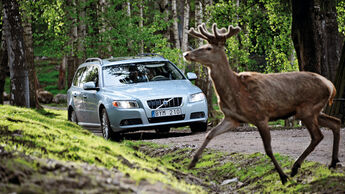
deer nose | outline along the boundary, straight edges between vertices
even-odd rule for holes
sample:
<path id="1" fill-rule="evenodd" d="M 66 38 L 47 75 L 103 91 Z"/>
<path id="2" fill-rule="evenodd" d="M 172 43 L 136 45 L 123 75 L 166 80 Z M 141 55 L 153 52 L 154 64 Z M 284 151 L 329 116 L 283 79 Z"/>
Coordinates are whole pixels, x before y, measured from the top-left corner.
<path id="1" fill-rule="evenodd" d="M 184 52 L 183 55 L 184 58 L 187 58 L 189 56 L 189 52 Z"/>

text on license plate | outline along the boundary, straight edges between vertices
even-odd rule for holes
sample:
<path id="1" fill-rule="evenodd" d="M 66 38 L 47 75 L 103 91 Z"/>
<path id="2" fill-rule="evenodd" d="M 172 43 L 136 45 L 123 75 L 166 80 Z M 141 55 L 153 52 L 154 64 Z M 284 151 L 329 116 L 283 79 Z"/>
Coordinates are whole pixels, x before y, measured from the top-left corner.
<path id="1" fill-rule="evenodd" d="M 181 109 L 168 109 L 166 110 L 158 110 L 152 111 L 152 117 L 158 117 L 171 116 L 180 115 L 182 114 Z"/>

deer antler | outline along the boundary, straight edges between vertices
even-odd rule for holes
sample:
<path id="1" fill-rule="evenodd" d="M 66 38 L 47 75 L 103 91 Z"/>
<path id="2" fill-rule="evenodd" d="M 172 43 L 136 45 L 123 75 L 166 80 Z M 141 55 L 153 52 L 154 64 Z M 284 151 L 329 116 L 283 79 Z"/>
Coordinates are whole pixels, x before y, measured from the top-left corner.
<path id="1" fill-rule="evenodd" d="M 231 24 L 228 28 L 228 30 L 227 30 L 224 28 L 219 29 L 218 30 L 217 25 L 215 22 L 212 26 L 212 33 L 211 33 L 207 31 L 205 23 L 203 23 L 197 27 L 198 31 L 197 31 L 193 28 L 190 29 L 188 33 L 193 36 L 199 38 L 203 39 L 207 41 L 211 44 L 221 45 L 225 45 L 226 39 L 230 38 L 230 37 L 235 35 L 241 30 L 240 27 L 233 27 Z"/>

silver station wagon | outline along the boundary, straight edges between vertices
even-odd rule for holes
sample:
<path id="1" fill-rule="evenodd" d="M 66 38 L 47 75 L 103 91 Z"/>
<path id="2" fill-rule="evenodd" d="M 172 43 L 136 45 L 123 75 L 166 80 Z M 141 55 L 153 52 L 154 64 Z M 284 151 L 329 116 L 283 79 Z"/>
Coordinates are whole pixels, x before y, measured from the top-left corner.
<path id="1" fill-rule="evenodd" d="M 141 56 L 112 58 L 108 59 L 90 58 L 78 67 L 67 95 L 68 111 L 68 119 L 86 128 L 100 128 L 105 139 L 116 139 L 120 133 L 139 130 L 153 129 L 160 133 L 168 133 L 171 127 L 190 126 L 192 132 L 205 131 L 207 127 L 207 103 L 204 95 L 201 90 L 189 81 L 197 78 L 194 73 L 187 73 L 187 77 L 171 62 L 163 57 L 152 54 L 146 54 Z"/>

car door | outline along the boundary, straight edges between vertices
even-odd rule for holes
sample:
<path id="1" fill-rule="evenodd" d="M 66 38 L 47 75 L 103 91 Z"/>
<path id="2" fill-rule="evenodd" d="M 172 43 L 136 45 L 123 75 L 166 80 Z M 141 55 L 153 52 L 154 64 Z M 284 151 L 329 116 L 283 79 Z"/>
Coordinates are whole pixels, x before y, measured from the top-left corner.
<path id="1" fill-rule="evenodd" d="M 98 106 L 99 98 L 99 92 L 96 90 L 82 90 L 83 104 L 84 108 L 83 113 L 86 120 L 85 122 L 89 123 L 91 125 L 95 125 L 99 124 Z M 98 67 L 95 65 L 91 65 L 88 69 L 86 73 L 85 82 L 94 82 L 96 87 L 98 87 L 99 73 Z"/>
<path id="2" fill-rule="evenodd" d="M 79 122 L 83 122 L 83 118 L 82 113 L 83 107 L 82 89 L 80 83 L 80 81 L 86 69 L 86 67 L 81 67 L 83 68 L 79 68 L 76 73 L 72 83 L 72 88 L 73 88 L 71 92 L 72 102 L 78 121 Z"/>

